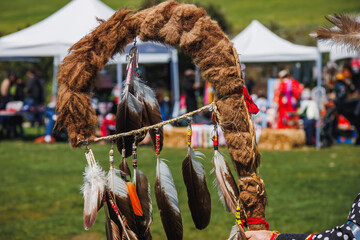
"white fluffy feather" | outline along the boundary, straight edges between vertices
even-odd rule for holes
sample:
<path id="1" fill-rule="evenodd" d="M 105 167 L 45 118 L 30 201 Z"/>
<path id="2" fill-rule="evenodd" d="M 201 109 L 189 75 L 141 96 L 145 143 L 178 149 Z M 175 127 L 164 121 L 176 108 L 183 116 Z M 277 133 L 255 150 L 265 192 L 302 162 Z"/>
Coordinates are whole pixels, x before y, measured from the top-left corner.
<path id="1" fill-rule="evenodd" d="M 84 199 L 84 228 L 87 230 L 92 226 L 95 221 L 98 209 L 102 206 L 102 201 L 106 182 L 105 177 L 105 172 L 101 168 L 97 162 L 91 164 L 85 167 L 84 178 L 84 183 L 81 189 Z"/>

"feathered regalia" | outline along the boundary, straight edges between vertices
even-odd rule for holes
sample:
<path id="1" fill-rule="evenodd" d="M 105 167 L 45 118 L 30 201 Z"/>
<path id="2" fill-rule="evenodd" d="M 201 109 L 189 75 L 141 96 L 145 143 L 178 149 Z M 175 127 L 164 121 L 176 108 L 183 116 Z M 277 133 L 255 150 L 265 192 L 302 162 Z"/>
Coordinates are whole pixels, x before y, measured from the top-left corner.
<path id="1" fill-rule="evenodd" d="M 125 47 L 137 36 L 143 41 L 156 41 L 182 48 L 193 60 L 202 73 L 203 78 L 210 82 L 216 90 L 217 100 L 209 106 L 190 113 L 190 115 L 212 106 L 216 123 L 223 131 L 232 162 L 238 177 L 237 181 L 233 178 L 226 162 L 218 150 L 214 151 L 214 170 L 221 194 L 227 206 L 237 219 L 235 238 L 243 238 L 239 225 L 253 230 L 269 228 L 265 219 L 266 196 L 264 182 L 256 175 L 260 162 L 260 154 L 257 147 L 251 114 L 256 110 L 246 91 L 240 69 L 238 56 L 232 44 L 215 21 L 211 20 L 204 10 L 193 5 L 168 1 L 138 12 L 121 9 L 106 21 L 101 21 L 99 26 L 71 47 L 69 54 L 60 66 L 57 78 L 60 85 L 58 93 L 57 110 L 59 114 L 56 124 L 57 128 L 66 127 L 72 147 L 78 147 L 100 140 L 94 136 L 97 123 L 96 113 L 90 104 L 90 93 L 98 72 L 114 54 L 124 51 Z M 123 86 L 122 98 L 117 111 L 116 135 L 105 138 L 110 141 L 115 141 L 122 158 L 120 170 L 110 167 L 109 175 L 105 179 L 100 169 L 91 169 L 84 172 L 96 171 L 93 178 L 91 174 L 84 176 L 84 199 L 92 204 L 84 206 L 84 225 L 87 229 L 92 225 L 95 214 L 102 204 L 106 205 L 108 239 L 114 239 L 120 234 L 121 238 L 150 239 L 149 227 L 152 219 L 144 215 L 151 212 L 151 205 L 144 206 L 143 201 L 149 203 L 149 188 L 144 176 L 135 167 L 132 185 L 129 180 L 131 174 L 125 159 L 133 154 L 134 149 L 148 131 L 157 154 L 155 192 L 157 203 L 168 239 L 181 239 L 183 234 L 181 215 L 178 203 L 177 195 L 170 171 L 165 162 L 159 155 L 162 148 L 162 126 L 174 120 L 162 122 L 160 112 L 153 91 L 138 78 L 136 73 L 138 53 L 136 47 L 130 51 L 127 77 Z M 183 162 L 182 170 L 188 197 L 188 203 L 195 226 L 199 229 L 205 228 L 210 222 L 211 205 L 201 160 L 203 156 L 192 149 L 189 144 L 186 157 Z M 100 187 L 93 183 L 99 177 L 103 182 Z M 86 189 L 97 196 L 89 197 Z M 104 184 L 104 189 L 99 191 Z"/>

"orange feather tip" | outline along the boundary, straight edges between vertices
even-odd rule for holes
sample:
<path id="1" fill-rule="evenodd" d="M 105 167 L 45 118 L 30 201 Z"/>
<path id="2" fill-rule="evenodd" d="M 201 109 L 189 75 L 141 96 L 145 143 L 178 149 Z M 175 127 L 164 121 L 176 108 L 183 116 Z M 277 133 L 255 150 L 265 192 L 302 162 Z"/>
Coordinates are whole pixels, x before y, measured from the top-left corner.
<path id="1" fill-rule="evenodd" d="M 139 216 L 143 216 L 143 211 L 137 194 L 135 185 L 133 183 L 129 182 L 126 183 L 128 190 L 131 202 L 135 215 Z"/>

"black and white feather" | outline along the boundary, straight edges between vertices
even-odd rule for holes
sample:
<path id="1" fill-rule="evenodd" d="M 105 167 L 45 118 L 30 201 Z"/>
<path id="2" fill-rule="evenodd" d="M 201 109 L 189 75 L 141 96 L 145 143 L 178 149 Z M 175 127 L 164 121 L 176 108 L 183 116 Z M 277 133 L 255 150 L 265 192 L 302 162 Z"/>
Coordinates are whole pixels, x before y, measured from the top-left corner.
<path id="1" fill-rule="evenodd" d="M 155 189 L 156 202 L 160 211 L 160 214 L 163 226 L 168 239 L 178 240 L 183 238 L 183 228 L 181 214 L 178 202 L 178 198 L 177 193 L 170 170 L 164 160 L 158 157 L 157 160 L 156 172 Z"/>
<path id="2" fill-rule="evenodd" d="M 216 176 L 216 182 L 218 189 L 218 193 L 221 200 L 226 203 L 225 205 L 226 209 L 231 211 L 235 217 L 236 215 L 236 208 L 238 204 L 239 198 L 239 191 L 229 166 L 224 157 L 219 151 L 215 150 L 213 158 L 214 167 L 213 171 Z"/>
<path id="3" fill-rule="evenodd" d="M 201 160 L 205 158 L 204 154 L 198 151 L 193 151 L 192 147 L 188 147 L 188 153 L 186 157 L 183 161 L 182 166 L 183 177 L 187 190 L 188 199 L 188 203 L 194 224 L 198 229 L 202 229 L 206 228 L 210 221 L 211 213 L 211 199 L 209 191 L 207 187 L 206 180 L 206 176 L 204 168 L 202 164 L 197 160 Z"/>

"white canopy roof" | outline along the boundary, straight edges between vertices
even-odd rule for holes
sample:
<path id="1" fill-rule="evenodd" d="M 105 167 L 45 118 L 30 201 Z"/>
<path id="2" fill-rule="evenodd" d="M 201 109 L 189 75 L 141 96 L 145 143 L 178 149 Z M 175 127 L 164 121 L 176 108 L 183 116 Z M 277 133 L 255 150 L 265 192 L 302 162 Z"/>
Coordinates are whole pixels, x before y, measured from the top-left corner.
<path id="1" fill-rule="evenodd" d="M 107 20 L 115 11 L 98 0 L 74 0 L 44 20 L 36 24 L 12 34 L 0 38 L 0 56 L 45 56 L 66 55 L 69 48 L 75 43 L 92 30 L 99 24 L 96 17 Z"/>
<path id="2" fill-rule="evenodd" d="M 250 25 L 234 38 L 232 40 L 239 56 L 241 62 L 277 62 L 300 61 L 314 61 L 319 59 L 319 53 L 316 47 L 313 47 L 298 45 L 292 43 L 279 37 L 264 26 L 257 20 L 253 20 Z"/>
<path id="3" fill-rule="evenodd" d="M 99 24 L 96 18 L 107 20 L 115 11 L 99 0 L 72 0 L 71 2 L 44 20 L 27 28 L 6 36 L 0 38 L 0 57 L 49 56 L 57 56 L 57 61 L 56 66 L 68 53 L 68 49 L 75 43 L 98 26 Z M 152 62 L 159 63 L 169 62 L 171 59 L 171 48 L 158 44 L 138 42 L 140 55 L 139 62 L 144 63 Z M 116 55 L 111 62 L 120 62 L 125 63 L 125 56 Z"/>

